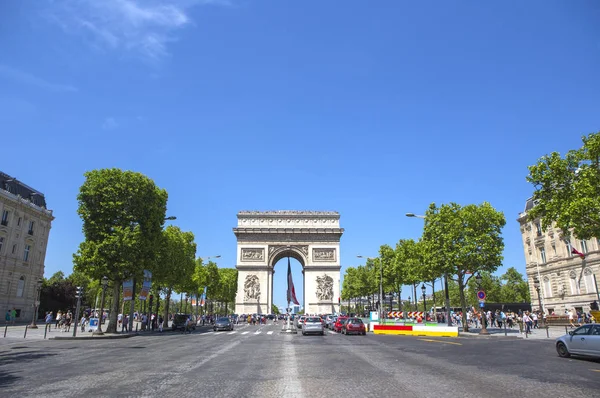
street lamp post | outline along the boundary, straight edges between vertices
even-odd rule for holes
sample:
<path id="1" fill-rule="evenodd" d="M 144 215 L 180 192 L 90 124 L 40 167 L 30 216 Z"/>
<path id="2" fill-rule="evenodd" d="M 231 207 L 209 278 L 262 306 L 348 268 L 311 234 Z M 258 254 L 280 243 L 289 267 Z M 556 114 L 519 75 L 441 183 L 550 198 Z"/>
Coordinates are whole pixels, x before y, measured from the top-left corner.
<path id="1" fill-rule="evenodd" d="M 33 328 L 34 329 L 38 328 L 37 324 L 36 323 L 38 309 L 40 297 L 41 288 L 43 283 L 43 279 L 39 278 L 36 283 L 36 293 L 35 300 L 33 306 L 34 308 L 32 318 L 32 322 L 29 326 L 29 328 Z"/>
<path id="2" fill-rule="evenodd" d="M 76 337 L 76 334 L 78 326 L 81 303 L 81 300 L 83 292 L 83 287 L 78 286 L 80 287 L 76 287 L 76 299 L 77 297 L 76 310 L 75 314 L 74 323 L 75 327 L 73 329 L 73 337 Z"/>
<path id="3" fill-rule="evenodd" d="M 541 325 L 544 326 L 544 316 L 542 308 L 541 298 L 540 291 L 540 284 L 539 279 L 535 278 L 534 277 L 534 282 L 533 284 L 536 291 L 537 292 L 538 300 L 540 311 L 542 311 L 541 318 Z"/>
<path id="4" fill-rule="evenodd" d="M 426 322 L 426 312 L 427 314 L 426 305 L 426 293 L 425 295 L 426 289 L 424 282 L 421 287 L 422 294 L 423 300 L 424 311 L 423 316 L 423 323 L 425 326 Z"/>
<path id="5" fill-rule="evenodd" d="M 379 322 L 383 322 L 382 310 L 383 304 L 384 306 L 383 299 L 383 265 L 382 260 L 383 259 L 379 258 L 380 266 L 380 276 L 379 297 L 379 305 L 378 312 Z M 360 255 L 357 255 L 358 258 L 366 258 Z M 371 258 L 367 257 L 368 260 L 374 258 Z"/>
<path id="6" fill-rule="evenodd" d="M 103 335 L 102 328 L 102 324 L 104 308 L 105 300 L 105 293 L 107 288 L 108 282 L 108 277 L 104 276 L 101 281 L 102 289 L 101 303 L 97 329 L 93 332 L 93 335 Z"/>
<path id="7" fill-rule="evenodd" d="M 451 313 L 450 306 L 450 301 L 448 287 L 448 274 L 446 271 L 444 274 L 444 285 L 445 297 L 446 315 L 447 323 L 449 327 L 452 327 Z M 426 217 L 422 215 L 417 215 L 413 213 L 406 213 L 406 216 L 409 217 L 417 218 L 426 219 Z"/>
<path id="8" fill-rule="evenodd" d="M 479 334 L 482 335 L 489 335 L 489 331 L 488 333 L 486 322 L 487 324 L 487 320 L 483 307 L 480 307 L 481 315 L 481 326 L 482 324 Z M 481 273 L 477 273 L 477 276 L 475 277 L 478 289 L 479 290 L 481 290 L 481 282 L 482 278 L 480 274 Z"/>

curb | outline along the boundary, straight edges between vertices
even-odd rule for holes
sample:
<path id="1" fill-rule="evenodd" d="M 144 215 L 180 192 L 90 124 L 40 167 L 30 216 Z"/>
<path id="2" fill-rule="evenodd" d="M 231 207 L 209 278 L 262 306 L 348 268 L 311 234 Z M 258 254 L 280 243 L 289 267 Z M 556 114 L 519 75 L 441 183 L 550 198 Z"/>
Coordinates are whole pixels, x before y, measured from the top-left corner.
<path id="1" fill-rule="evenodd" d="M 49 338 L 48 340 L 93 340 L 116 339 L 121 339 L 134 337 L 139 335 L 138 333 L 134 333 L 132 334 L 110 334 L 101 336 L 91 337 L 64 337 L 60 336 L 54 337 Z"/>

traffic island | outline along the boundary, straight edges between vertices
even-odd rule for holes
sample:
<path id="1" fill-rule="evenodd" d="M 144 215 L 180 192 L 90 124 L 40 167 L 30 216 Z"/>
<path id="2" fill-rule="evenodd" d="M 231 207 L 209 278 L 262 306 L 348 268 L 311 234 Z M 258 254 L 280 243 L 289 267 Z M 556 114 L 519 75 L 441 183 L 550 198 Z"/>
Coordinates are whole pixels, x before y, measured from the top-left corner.
<path id="1" fill-rule="evenodd" d="M 458 327 L 438 326 L 414 325 L 373 325 L 373 333 L 376 334 L 401 335 L 418 336 L 452 337 L 458 337 Z"/>

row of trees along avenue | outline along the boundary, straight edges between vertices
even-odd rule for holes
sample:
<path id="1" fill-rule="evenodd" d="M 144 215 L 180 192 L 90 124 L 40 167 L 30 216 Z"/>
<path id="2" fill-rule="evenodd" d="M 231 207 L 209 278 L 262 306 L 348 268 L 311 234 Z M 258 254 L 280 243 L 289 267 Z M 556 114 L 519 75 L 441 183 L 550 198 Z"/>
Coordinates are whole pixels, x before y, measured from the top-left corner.
<path id="1" fill-rule="evenodd" d="M 179 227 L 170 225 L 164 228 L 166 217 L 168 193 L 155 185 L 154 181 L 140 173 L 112 168 L 85 172 L 85 181 L 80 188 L 78 213 L 83 221 L 84 240 L 74 255 L 74 273 L 98 281 L 106 275 L 109 281 L 110 322 L 106 332 L 116 332 L 117 318 L 123 281 L 134 278 L 137 287 L 141 285 L 144 269 L 152 272 L 152 291 L 156 296 L 156 312 L 162 309 L 165 319 L 168 319 L 170 300 L 174 292 L 185 293 L 196 296 L 201 293 L 206 285 L 211 299 L 227 303 L 234 300 L 237 283 L 237 271 L 233 269 L 219 269 L 214 262 L 203 263 L 202 259 L 196 260 L 196 246 L 193 233 L 182 231 Z M 165 298 L 163 305 L 158 307 L 161 293 Z M 133 312 L 136 300 L 132 300 L 130 312 Z M 134 320 L 130 316 L 130 326 Z M 97 289 L 97 284 L 91 286 Z"/>
<path id="2" fill-rule="evenodd" d="M 503 213 L 495 210 L 489 203 L 485 202 L 479 205 L 472 204 L 464 206 L 454 203 L 439 205 L 431 204 L 425 215 L 423 234 L 419 240 L 401 239 L 394 248 L 387 245 L 380 246 L 379 259 L 369 259 L 365 266 L 351 267 L 346 270 L 343 283 L 342 299 L 347 300 L 374 295 L 378 289 L 380 276 L 379 265 L 383 265 L 383 291 L 396 292 L 400 298 L 403 286 L 415 286 L 423 282 L 434 287 L 436 280 L 446 274 L 449 278 L 449 291 L 457 289 L 459 303 L 463 310 L 463 324 L 467 329 L 466 310 L 471 307 L 476 289 L 466 289 L 472 285 L 471 278 L 478 273 L 482 274 L 482 281 L 491 280 L 492 275 L 502 263 L 504 244 L 500 233 L 506 222 Z M 510 283 L 520 285 L 520 298 L 529 300 L 526 286 L 519 282 L 518 273 L 513 269 L 504 276 L 510 279 Z"/>

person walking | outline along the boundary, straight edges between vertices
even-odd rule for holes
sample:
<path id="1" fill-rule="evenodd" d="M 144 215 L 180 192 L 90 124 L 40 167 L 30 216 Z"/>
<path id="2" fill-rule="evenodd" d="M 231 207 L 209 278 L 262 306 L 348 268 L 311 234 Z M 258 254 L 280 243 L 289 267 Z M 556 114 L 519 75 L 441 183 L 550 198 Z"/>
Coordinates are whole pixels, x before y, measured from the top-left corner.
<path id="1" fill-rule="evenodd" d="M 528 311 L 526 311 L 523 316 L 523 322 L 525 326 L 526 330 L 525 331 L 526 334 L 530 334 L 531 333 L 531 329 L 532 323 L 533 323 Z"/>

